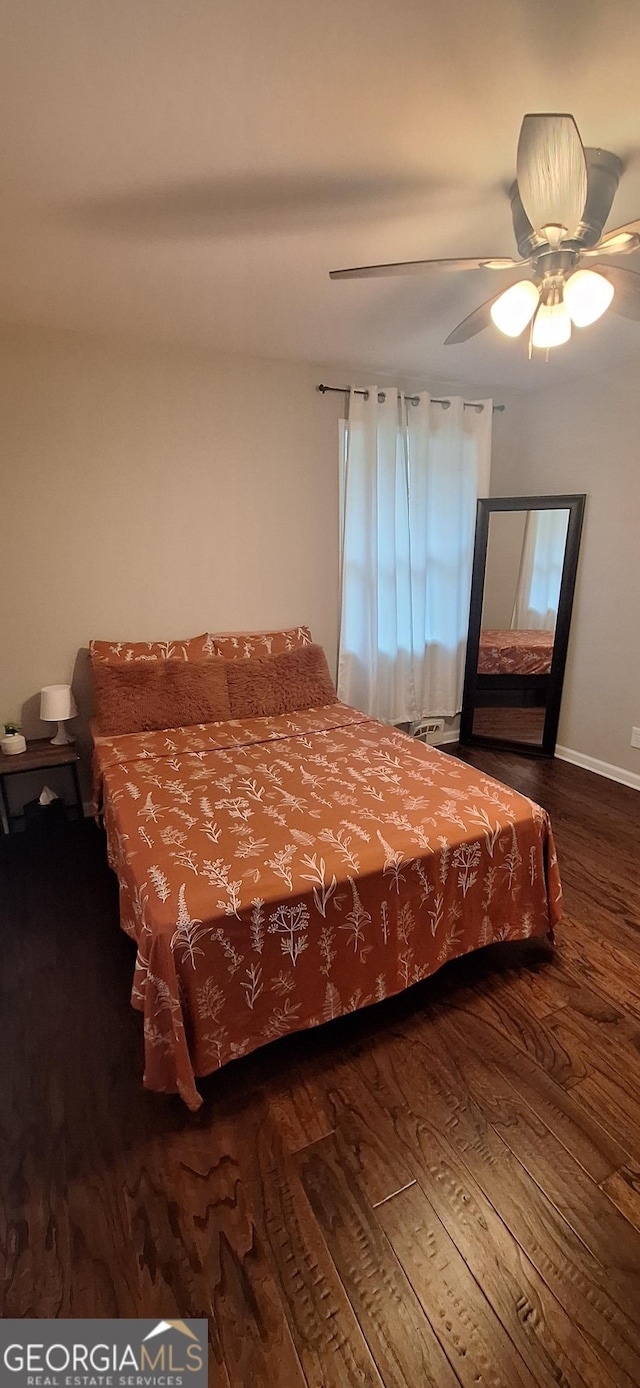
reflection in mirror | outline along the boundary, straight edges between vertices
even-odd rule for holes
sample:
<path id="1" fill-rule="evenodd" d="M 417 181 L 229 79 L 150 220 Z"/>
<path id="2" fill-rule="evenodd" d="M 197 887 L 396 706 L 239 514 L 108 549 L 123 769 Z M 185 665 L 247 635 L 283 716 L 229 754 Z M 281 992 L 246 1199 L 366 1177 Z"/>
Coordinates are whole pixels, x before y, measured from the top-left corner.
<path id="1" fill-rule="evenodd" d="M 552 753 L 554 748 L 584 500 L 582 496 L 499 498 L 479 501 L 461 736 L 462 742 L 474 738 L 525 747 L 532 752 Z"/>
<path id="2" fill-rule="evenodd" d="M 476 707 L 473 712 L 472 734 L 493 739 L 503 739 L 514 742 L 521 742 L 542 748 L 546 707 L 546 703 L 536 707 L 519 706 L 515 707 L 496 706 Z"/>
<path id="3" fill-rule="evenodd" d="M 569 509 L 496 511 L 490 516 L 477 671 L 480 675 L 548 675 L 550 671 L 569 516 Z M 538 681 L 527 691 L 514 691 L 510 707 L 504 690 L 500 691 L 500 703 L 475 708 L 473 722 L 473 733 L 542 745 L 548 682 Z"/>
<path id="4" fill-rule="evenodd" d="M 556 622 L 569 516 L 568 509 L 492 513 L 490 519 L 478 665 L 478 673 L 549 673 Z"/>

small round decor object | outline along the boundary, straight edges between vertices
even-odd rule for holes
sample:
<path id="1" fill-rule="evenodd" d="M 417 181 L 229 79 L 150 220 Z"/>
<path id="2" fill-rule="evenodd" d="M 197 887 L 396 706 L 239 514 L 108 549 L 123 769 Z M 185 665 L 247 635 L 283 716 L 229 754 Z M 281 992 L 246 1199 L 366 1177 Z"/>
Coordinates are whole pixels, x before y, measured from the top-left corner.
<path id="1" fill-rule="evenodd" d="M 25 737 L 20 733 L 5 734 L 0 741 L 0 748 L 3 754 L 8 755 L 16 755 L 25 752 L 27 746 Z"/>

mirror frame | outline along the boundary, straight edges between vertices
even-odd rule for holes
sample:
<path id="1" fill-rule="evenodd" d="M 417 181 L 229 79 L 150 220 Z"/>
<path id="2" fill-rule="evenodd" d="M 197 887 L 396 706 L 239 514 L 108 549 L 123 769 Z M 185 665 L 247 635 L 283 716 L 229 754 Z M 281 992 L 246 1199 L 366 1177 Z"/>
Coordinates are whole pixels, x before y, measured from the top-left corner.
<path id="1" fill-rule="evenodd" d="M 478 500 L 470 604 L 470 613 L 459 740 L 462 745 L 481 746 L 539 756 L 553 757 L 555 751 L 575 585 L 586 494 L 482 498 Z M 569 512 L 551 667 L 549 674 L 543 735 L 541 744 L 473 733 L 473 721 L 478 690 L 478 675 L 477 671 L 490 518 L 494 512 L 561 509 Z"/>

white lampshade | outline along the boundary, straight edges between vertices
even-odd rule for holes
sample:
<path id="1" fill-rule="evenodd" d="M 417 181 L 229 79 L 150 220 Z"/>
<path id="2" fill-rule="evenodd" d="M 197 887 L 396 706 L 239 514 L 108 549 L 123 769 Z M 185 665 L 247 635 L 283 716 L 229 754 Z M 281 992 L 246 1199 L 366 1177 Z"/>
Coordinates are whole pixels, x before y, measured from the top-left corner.
<path id="1" fill-rule="evenodd" d="M 513 338 L 518 337 L 531 320 L 539 300 L 539 290 L 531 280 L 523 280 L 510 287 L 495 301 L 490 310 L 491 318 L 502 333 Z"/>
<path id="2" fill-rule="evenodd" d="M 602 275 L 590 270 L 578 270 L 571 275 L 564 288 L 564 299 L 574 324 L 579 327 L 587 326 L 596 321 L 608 308 L 614 296 L 614 286 Z"/>
<path id="3" fill-rule="evenodd" d="M 533 326 L 532 341 L 534 348 L 547 349 L 563 344 L 568 341 L 571 335 L 571 318 L 567 307 L 564 301 L 556 304 L 540 304 Z"/>
<path id="4" fill-rule="evenodd" d="M 78 711 L 71 688 L 68 684 L 57 684 L 44 687 L 41 691 L 40 706 L 40 720 L 60 722 L 74 717 Z"/>

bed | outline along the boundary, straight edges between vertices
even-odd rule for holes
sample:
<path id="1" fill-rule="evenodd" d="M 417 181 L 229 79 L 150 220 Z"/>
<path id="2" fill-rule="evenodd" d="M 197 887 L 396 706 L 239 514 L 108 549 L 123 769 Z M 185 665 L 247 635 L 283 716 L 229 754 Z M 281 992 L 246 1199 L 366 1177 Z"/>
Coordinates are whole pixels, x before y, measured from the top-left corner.
<path id="1" fill-rule="evenodd" d="M 475 701 L 478 708 L 512 707 L 545 709 L 548 700 L 550 674 L 553 652 L 554 632 L 546 630 L 504 630 L 482 629 L 480 633 L 475 691 Z"/>
<path id="2" fill-rule="evenodd" d="M 376 1003 L 430 975 L 450 959 L 496 941 L 551 934 L 561 912 L 561 887 L 550 822 L 544 809 L 467 765 L 337 701 L 333 692 L 317 705 L 272 712 L 226 717 L 180 726 L 106 735 L 97 726 L 94 741 L 94 788 L 106 831 L 109 861 L 119 880 L 121 926 L 137 945 L 132 1004 L 144 1014 L 145 1086 L 158 1092 L 178 1092 L 192 1111 L 201 1105 L 197 1079 L 277 1038 Z M 250 647 L 244 671 L 256 664 Z M 229 681 L 234 660 L 223 660 Z"/>
<path id="3" fill-rule="evenodd" d="M 477 668 L 478 674 L 497 675 L 548 675 L 550 671 L 554 639 L 554 632 L 546 630 L 499 630 L 481 629 Z"/>

